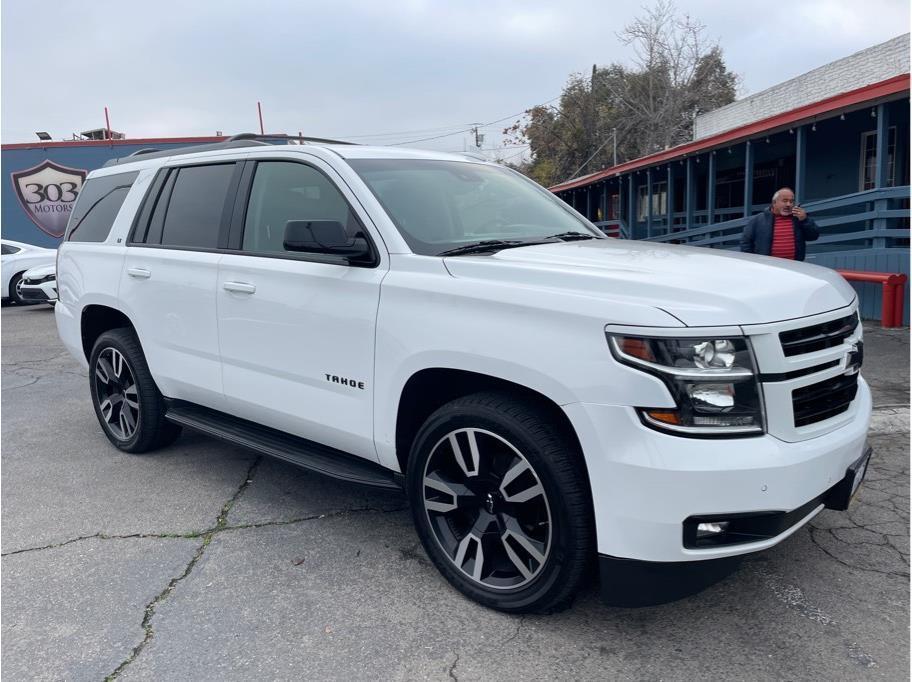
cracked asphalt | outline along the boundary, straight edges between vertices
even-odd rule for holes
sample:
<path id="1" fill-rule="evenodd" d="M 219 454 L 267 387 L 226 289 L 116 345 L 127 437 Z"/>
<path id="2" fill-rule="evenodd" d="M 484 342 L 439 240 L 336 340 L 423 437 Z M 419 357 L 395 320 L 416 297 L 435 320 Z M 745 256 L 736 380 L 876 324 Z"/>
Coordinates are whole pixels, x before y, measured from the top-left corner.
<path id="1" fill-rule="evenodd" d="M 476 606 L 448 587 L 423 554 L 401 496 L 339 484 L 186 431 L 174 446 L 147 456 L 130 456 L 113 449 L 102 435 L 91 407 L 86 377 L 59 344 L 50 307 L 3 308 L 2 317 L 2 666 L 9 680 L 14 680 L 483 679 L 909 679 L 909 330 L 884 331 L 866 324 L 866 376 L 873 386 L 876 411 L 870 439 L 876 451 L 865 482 L 848 513 L 826 511 L 775 549 L 746 558 L 737 572 L 699 594 L 668 604 L 635 610 L 601 605 L 594 582 L 588 586 L 568 611 L 550 616 L 508 616 Z"/>

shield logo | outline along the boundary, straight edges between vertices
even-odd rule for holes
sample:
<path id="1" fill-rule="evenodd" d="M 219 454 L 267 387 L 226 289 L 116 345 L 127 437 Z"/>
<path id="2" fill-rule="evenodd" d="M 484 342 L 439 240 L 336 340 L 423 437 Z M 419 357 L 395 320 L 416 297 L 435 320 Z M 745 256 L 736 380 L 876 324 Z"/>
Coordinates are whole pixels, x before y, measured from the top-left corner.
<path id="1" fill-rule="evenodd" d="M 63 237 L 69 217 L 87 174 L 86 170 L 65 167 L 48 160 L 36 166 L 22 171 L 10 173 L 18 200 L 28 216 L 41 230 L 53 237 L 58 238 Z"/>

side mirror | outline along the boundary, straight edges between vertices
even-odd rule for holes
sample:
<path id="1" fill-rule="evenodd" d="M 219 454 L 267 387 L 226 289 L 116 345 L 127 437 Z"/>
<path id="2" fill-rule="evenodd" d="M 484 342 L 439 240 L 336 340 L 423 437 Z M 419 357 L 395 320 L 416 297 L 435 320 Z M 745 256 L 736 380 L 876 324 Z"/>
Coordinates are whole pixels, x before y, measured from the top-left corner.
<path id="1" fill-rule="evenodd" d="M 288 251 L 330 254 L 344 256 L 352 260 L 360 260 L 370 256 L 370 248 L 366 240 L 360 237 L 349 237 L 341 223 L 337 221 L 325 220 L 304 221 L 300 220 L 293 220 L 286 223 L 283 246 Z"/>

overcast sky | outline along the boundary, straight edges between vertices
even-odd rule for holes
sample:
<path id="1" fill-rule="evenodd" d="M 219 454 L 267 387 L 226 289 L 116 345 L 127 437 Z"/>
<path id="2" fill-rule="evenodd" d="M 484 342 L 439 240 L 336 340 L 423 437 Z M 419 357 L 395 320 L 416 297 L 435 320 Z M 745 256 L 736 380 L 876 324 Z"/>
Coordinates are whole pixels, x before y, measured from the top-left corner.
<path id="1" fill-rule="evenodd" d="M 31 0 L 2 1 L 2 142 L 35 141 L 35 131 L 49 131 L 55 140 L 104 125 L 104 106 L 109 106 L 112 128 L 133 137 L 168 137 L 258 131 L 256 103 L 262 101 L 266 131 L 354 139 L 361 142 L 390 143 L 453 134 L 408 145 L 458 151 L 471 141 L 464 129 L 510 117 L 558 96 L 571 73 L 591 71 L 592 64 L 630 63 L 632 54 L 615 36 L 641 10 L 639 5 L 601 0 L 450 0 L 319 1 L 154 2 L 62 1 L 37 5 Z M 762 2 L 678 0 L 677 8 L 706 24 L 708 37 L 720 43 L 727 65 L 743 79 L 741 97 L 909 31 L 910 0 L 766 0 Z M 499 142 L 497 133 L 509 120 L 487 126 L 487 147 Z M 499 151 L 501 159 L 523 150 Z"/>

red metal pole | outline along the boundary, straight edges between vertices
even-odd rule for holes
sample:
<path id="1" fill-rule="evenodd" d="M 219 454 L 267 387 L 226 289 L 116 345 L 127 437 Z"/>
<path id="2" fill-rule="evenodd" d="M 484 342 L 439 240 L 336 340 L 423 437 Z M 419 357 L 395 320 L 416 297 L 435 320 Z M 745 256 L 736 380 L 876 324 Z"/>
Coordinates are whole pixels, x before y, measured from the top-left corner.
<path id="1" fill-rule="evenodd" d="M 263 120 L 262 114 L 261 103 L 258 101 L 257 103 L 259 119 L 261 135 L 265 135 L 264 131 Z"/>
<path id="2" fill-rule="evenodd" d="M 106 105 L 104 108 L 105 113 L 106 125 L 106 139 L 111 139 L 111 129 L 110 125 L 108 108 Z"/>
<path id="3" fill-rule="evenodd" d="M 897 327 L 902 327 L 904 311 L 904 283 L 898 283 L 895 287 L 896 292 L 894 304 L 895 304 L 894 313 L 894 320 Z"/>
<path id="4" fill-rule="evenodd" d="M 895 299 L 895 292 L 896 288 L 889 281 L 885 281 L 883 285 L 882 302 L 882 328 L 888 328 L 896 326 L 894 323 Z"/>

